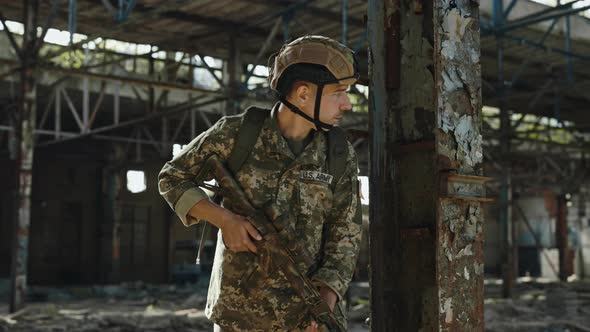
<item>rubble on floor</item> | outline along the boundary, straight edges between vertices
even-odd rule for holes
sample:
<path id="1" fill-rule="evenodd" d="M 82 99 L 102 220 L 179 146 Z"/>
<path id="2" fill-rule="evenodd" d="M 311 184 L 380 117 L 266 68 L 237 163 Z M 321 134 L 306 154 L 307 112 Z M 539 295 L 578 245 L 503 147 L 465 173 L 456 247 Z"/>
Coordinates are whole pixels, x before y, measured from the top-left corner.
<path id="1" fill-rule="evenodd" d="M 7 298 L 3 298 L 0 308 L 0 331 L 29 332 L 55 332 L 68 331 L 91 332 L 105 331 L 110 332 L 143 331 L 149 332 L 164 331 L 186 331 L 190 332 L 211 331 L 212 325 L 205 316 L 203 311 L 206 301 L 206 287 L 195 285 L 176 286 L 172 285 L 159 286 L 149 285 L 138 282 L 116 286 L 77 287 L 63 288 L 51 288 L 31 287 L 28 294 L 28 303 L 25 308 L 13 314 L 8 314 Z"/>
<path id="2" fill-rule="evenodd" d="M 30 287 L 28 291 L 28 302 L 26 308 L 13 314 L 8 314 L 7 297 L 2 297 L 0 305 L 0 332 L 63 332 L 67 331 L 84 332 L 115 332 L 138 331 L 152 332 L 161 331 L 171 332 L 178 331 L 197 332 L 212 331 L 212 325 L 205 316 L 203 311 L 206 301 L 206 285 L 195 285 L 175 286 L 169 285 L 157 286 L 138 282 L 111 286 L 53 288 L 37 287 Z M 368 283 L 354 283 L 351 287 L 350 298 L 351 320 L 348 331 L 357 332 L 364 332 L 369 330 L 364 322 L 369 315 L 368 294 Z"/>
<path id="3" fill-rule="evenodd" d="M 490 279 L 486 280 L 484 305 L 485 323 L 485 331 L 491 332 L 590 332 L 590 283 L 578 281 L 567 283 L 527 281 L 519 282 L 514 290 L 514 299 L 501 299 L 501 285 L 498 281 Z M 370 315 L 369 298 L 369 283 L 356 283 L 351 286 L 349 316 L 350 322 L 349 326 L 355 331 L 368 331 L 364 320 Z"/>
<path id="4" fill-rule="evenodd" d="M 212 326 L 203 313 L 206 300 L 206 286 L 200 285 L 175 286 L 171 285 L 154 286 L 139 282 L 114 286 L 51 288 L 30 287 L 29 292 L 29 301 L 26 308 L 14 314 L 8 314 L 7 297 L 3 296 L 0 305 L 0 332 L 55 332 L 68 331 L 91 332 L 105 331 L 110 332 L 141 331 L 151 332 L 162 331 L 186 331 L 191 332 L 212 331 Z M 513 299 L 501 299 L 501 283 L 486 279 L 484 307 L 486 332 L 519 332 L 523 331 L 540 332 L 590 332 L 590 283 L 577 281 L 569 283 L 521 282 L 516 285 Z M 348 294 L 349 306 L 349 332 L 369 332 L 366 320 L 370 316 L 369 287 L 368 282 L 352 283 Z"/>
<path id="5" fill-rule="evenodd" d="M 486 331 L 493 332 L 514 332 L 519 331 L 542 332 L 590 332 L 590 283 L 577 281 L 569 283 L 545 282 L 530 281 L 517 283 L 513 293 L 513 299 L 501 299 L 501 284 L 487 281 L 485 287 L 485 295 L 484 306 Z"/>

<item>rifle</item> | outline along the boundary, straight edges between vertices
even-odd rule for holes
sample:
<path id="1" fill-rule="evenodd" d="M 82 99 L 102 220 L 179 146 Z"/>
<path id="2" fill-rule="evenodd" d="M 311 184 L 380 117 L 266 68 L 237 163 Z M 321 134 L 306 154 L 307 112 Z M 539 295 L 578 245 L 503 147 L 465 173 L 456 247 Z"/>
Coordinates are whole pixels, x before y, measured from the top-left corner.
<path id="1" fill-rule="evenodd" d="M 259 266 L 269 275 L 273 268 L 281 269 L 287 277 L 291 285 L 307 305 L 309 311 L 317 322 L 325 325 L 330 331 L 343 332 L 347 331 L 337 320 L 327 304 L 321 297 L 319 292 L 309 279 L 305 273 L 299 270 L 298 266 L 311 266 L 313 262 L 310 255 L 300 241 L 295 241 L 293 229 L 288 221 L 288 216 L 282 215 L 270 204 L 266 204 L 262 209 L 256 209 L 249 201 L 243 190 L 216 154 L 212 154 L 205 162 L 198 178 L 203 179 L 213 177 L 218 183 L 218 188 L 205 187 L 219 192 L 230 202 L 233 212 L 245 216 L 264 238 L 256 243 L 258 251 Z"/>

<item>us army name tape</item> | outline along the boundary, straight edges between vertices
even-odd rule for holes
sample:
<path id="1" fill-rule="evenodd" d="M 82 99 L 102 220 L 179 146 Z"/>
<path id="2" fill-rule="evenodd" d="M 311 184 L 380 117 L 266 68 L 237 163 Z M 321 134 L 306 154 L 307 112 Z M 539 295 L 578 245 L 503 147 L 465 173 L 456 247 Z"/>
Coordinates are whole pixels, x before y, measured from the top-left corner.
<path id="1" fill-rule="evenodd" d="M 329 174 L 323 173 L 316 171 L 301 171 L 300 175 L 300 179 L 303 180 L 310 180 L 317 181 L 329 184 L 331 184 L 333 179 L 333 176 Z"/>

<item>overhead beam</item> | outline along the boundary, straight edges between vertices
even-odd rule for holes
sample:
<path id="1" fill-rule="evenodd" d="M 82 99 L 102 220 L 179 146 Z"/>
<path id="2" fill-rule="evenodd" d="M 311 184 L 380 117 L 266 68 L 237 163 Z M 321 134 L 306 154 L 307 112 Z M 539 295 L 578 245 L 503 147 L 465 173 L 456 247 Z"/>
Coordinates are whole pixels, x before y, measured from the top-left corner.
<path id="1" fill-rule="evenodd" d="M 317 19 L 333 21 L 334 22 L 340 22 L 342 19 L 341 13 L 338 11 L 333 11 L 326 9 L 310 6 L 309 3 L 299 9 L 303 13 L 312 16 Z M 245 0 L 249 3 L 263 5 L 277 10 L 282 9 L 286 9 L 290 7 L 288 6 L 293 6 L 294 2 L 290 0 L 276 0 L 272 1 L 262 0 Z M 365 22 L 361 19 L 356 18 L 352 17 L 348 17 L 348 24 L 356 27 L 365 28 L 366 26 Z"/>
<path id="2" fill-rule="evenodd" d="M 509 22 L 499 27 L 499 31 L 506 32 L 525 27 L 534 24 L 542 22 L 569 16 L 579 13 L 586 10 L 590 9 L 590 6 L 586 6 L 578 8 L 567 8 L 571 7 L 571 3 L 567 3 L 554 9 L 547 12 L 541 15 L 534 13 L 527 16 L 514 21 Z"/>
<path id="3" fill-rule="evenodd" d="M 142 86 L 152 88 L 156 88 L 164 90 L 174 90 L 205 93 L 216 95 L 220 95 L 222 91 L 216 91 L 193 87 L 192 86 L 148 80 L 117 75 L 105 74 L 100 74 L 82 70 L 75 69 L 61 68 L 56 66 L 44 65 L 40 65 L 40 69 L 50 72 L 58 73 L 73 77 L 90 78 L 113 82 L 119 82 L 135 86 Z M 16 60 L 0 59 L 0 63 L 15 65 L 17 65 Z"/>
<path id="4" fill-rule="evenodd" d="M 160 14 L 161 18 L 175 19 L 181 21 L 194 23 L 203 25 L 214 28 L 220 28 L 224 31 L 231 32 L 236 32 L 255 35 L 261 37 L 265 37 L 269 34 L 266 29 L 259 27 L 254 24 L 244 24 L 214 17 L 206 16 L 198 14 L 179 11 L 168 11 Z M 276 41 L 281 43 L 282 39 L 277 38 Z"/>
<path id="5" fill-rule="evenodd" d="M 199 107 L 201 107 L 225 100 L 225 97 L 217 97 L 210 100 L 204 101 L 197 104 L 188 103 L 184 103 L 175 106 L 168 110 L 153 113 L 139 118 L 121 122 L 114 124 L 96 128 L 76 136 L 45 142 L 38 144 L 39 147 L 43 147 L 62 143 L 98 134 L 100 134 L 114 130 L 136 125 L 162 118 L 187 112 Z"/>
<path id="6" fill-rule="evenodd" d="M 161 13 L 178 7 L 179 3 L 176 1 L 165 1 L 153 7 L 146 8 L 139 4 L 134 8 L 134 15 L 128 17 L 125 21 L 115 24 L 108 24 L 102 25 L 98 24 L 94 26 L 95 30 L 90 33 L 81 30 L 80 33 L 86 33 L 88 37 L 86 40 L 75 43 L 76 46 L 81 46 L 99 37 L 113 38 L 132 27 L 140 25 L 151 19 L 156 18 Z M 46 54 L 42 59 L 50 59 L 68 51 L 67 46 L 65 48 Z M 104 8 L 103 0 L 94 0 L 95 5 Z"/>

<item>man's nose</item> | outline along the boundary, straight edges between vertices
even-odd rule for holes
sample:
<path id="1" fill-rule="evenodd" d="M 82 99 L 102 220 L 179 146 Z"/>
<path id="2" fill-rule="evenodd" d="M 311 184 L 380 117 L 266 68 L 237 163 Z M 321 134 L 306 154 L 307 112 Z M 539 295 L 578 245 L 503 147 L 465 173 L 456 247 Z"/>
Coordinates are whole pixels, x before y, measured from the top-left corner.
<path id="1" fill-rule="evenodd" d="M 350 110 L 352 110 L 352 104 L 348 95 L 346 95 L 345 100 L 345 102 L 341 105 L 341 109 L 345 111 Z"/>

